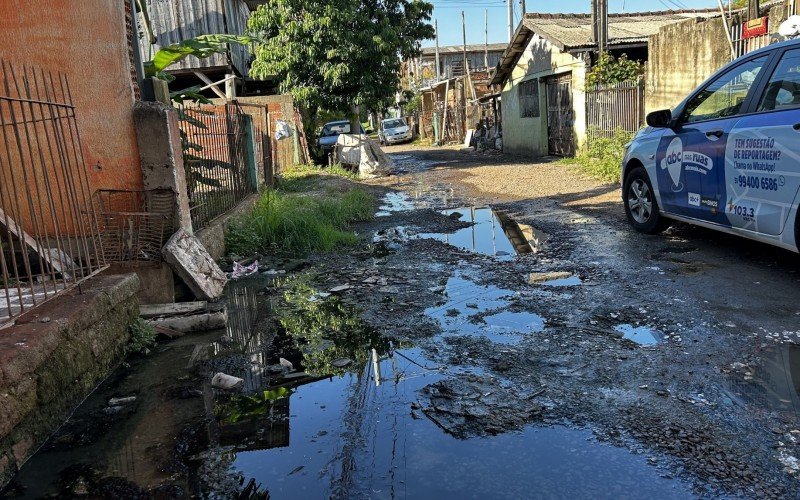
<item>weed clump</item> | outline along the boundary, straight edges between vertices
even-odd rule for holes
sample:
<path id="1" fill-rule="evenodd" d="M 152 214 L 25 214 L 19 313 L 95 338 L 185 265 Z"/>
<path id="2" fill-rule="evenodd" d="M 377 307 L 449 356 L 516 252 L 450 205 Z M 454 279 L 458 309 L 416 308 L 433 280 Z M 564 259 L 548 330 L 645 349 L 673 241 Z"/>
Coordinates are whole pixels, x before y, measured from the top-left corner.
<path id="1" fill-rule="evenodd" d="M 138 318 L 129 326 L 130 338 L 129 342 L 125 349 L 125 353 L 128 354 L 141 351 L 155 345 L 157 333 L 153 326 L 140 317 Z"/>
<path id="2" fill-rule="evenodd" d="M 595 137 L 573 158 L 563 159 L 564 163 L 577 165 L 581 171 L 599 180 L 610 182 L 619 181 L 621 173 L 621 165 L 624 153 L 624 147 L 632 138 L 632 134 L 621 130 L 616 130 L 612 137 Z"/>
<path id="3" fill-rule="evenodd" d="M 372 218 L 375 208 L 374 198 L 361 189 L 353 189 L 342 193 L 312 196 L 269 190 L 259 200 L 251 213 L 238 219 L 230 225 L 226 234 L 226 245 L 230 253 L 242 255 L 271 251 L 279 253 L 301 255 L 317 251 L 330 251 L 337 247 L 355 244 L 358 240 L 355 234 L 347 230 L 348 224 Z"/>

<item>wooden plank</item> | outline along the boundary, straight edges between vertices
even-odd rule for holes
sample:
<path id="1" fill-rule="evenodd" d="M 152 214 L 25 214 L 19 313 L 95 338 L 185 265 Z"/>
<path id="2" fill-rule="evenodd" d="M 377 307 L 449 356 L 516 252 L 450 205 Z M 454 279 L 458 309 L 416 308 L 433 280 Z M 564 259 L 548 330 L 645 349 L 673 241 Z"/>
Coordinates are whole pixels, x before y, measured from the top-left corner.
<path id="1" fill-rule="evenodd" d="M 11 234 L 16 237 L 37 254 L 50 266 L 57 272 L 62 274 L 66 277 L 71 278 L 67 271 L 71 271 L 72 268 L 67 267 L 70 263 L 67 255 L 57 249 L 51 248 L 45 248 L 34 238 L 27 233 L 14 219 L 9 216 L 0 207 L 0 228 L 5 228 Z M 8 225 L 5 224 L 8 220 Z"/>
<path id="2" fill-rule="evenodd" d="M 208 301 L 194 301 L 188 302 L 142 305 L 140 307 L 140 317 L 147 319 L 162 316 L 170 316 L 192 314 L 208 310 Z"/>
<path id="3" fill-rule="evenodd" d="M 192 73 L 206 84 L 217 96 L 223 99 L 227 99 L 225 93 L 220 90 L 218 86 L 202 73 L 196 70 Z"/>

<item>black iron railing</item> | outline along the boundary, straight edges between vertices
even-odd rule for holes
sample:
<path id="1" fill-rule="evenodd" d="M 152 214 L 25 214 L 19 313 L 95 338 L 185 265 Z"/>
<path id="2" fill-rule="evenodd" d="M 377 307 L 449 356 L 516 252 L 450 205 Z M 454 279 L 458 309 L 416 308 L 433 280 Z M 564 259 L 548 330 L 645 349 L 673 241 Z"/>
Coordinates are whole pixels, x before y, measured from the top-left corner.
<path id="1" fill-rule="evenodd" d="M 182 105 L 178 109 L 187 184 L 193 228 L 197 230 L 203 228 L 212 220 L 233 208 L 250 194 L 256 191 L 255 173 L 250 167 L 251 150 L 248 117 L 234 101 L 223 105 Z"/>
<path id="2" fill-rule="evenodd" d="M 69 82 L 65 76 L 34 67 L 13 66 L 6 61 L 0 61 L 0 327 L 8 325 L 19 315 L 59 294 L 104 268 L 105 261 L 83 156 Z"/>

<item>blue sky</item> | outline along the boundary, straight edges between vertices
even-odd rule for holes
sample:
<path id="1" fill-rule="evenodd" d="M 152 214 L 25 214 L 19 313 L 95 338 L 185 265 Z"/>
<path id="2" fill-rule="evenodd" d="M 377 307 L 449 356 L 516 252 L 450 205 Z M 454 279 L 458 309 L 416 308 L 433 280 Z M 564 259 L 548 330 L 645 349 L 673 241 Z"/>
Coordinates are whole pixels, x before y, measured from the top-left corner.
<path id="1" fill-rule="evenodd" d="M 489 43 L 507 42 L 508 35 L 507 22 L 507 3 L 503 0 L 432 0 L 434 7 L 433 18 L 438 20 L 441 46 L 462 44 L 461 11 L 465 12 L 467 32 L 467 43 L 484 43 L 484 11 L 488 8 Z M 711 8 L 717 6 L 717 0 L 609 0 L 609 12 L 620 12 L 648 11 L 687 8 Z M 526 0 L 527 12 L 589 12 L 590 0 Z M 520 9 L 518 0 L 511 0 L 515 5 L 515 27 L 519 20 Z M 434 46 L 434 41 L 423 41 L 422 47 Z"/>

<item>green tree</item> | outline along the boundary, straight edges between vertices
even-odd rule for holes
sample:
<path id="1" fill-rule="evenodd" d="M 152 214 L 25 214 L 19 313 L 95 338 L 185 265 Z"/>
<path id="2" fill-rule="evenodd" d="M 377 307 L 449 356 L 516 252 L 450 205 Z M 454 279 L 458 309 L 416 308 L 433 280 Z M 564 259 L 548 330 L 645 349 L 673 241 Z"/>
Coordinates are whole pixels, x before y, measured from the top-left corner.
<path id="1" fill-rule="evenodd" d="M 307 113 L 306 127 L 312 131 L 315 127 L 318 110 L 325 109 L 353 116 L 358 108 L 382 110 L 392 103 L 400 82 L 400 59 L 418 56 L 421 41 L 434 37 L 433 27 L 428 23 L 434 6 L 421 0 L 268 0 L 252 14 L 248 24 L 249 31 L 258 33 L 264 41 L 256 46 L 251 73 L 256 78 L 277 77 L 282 91 L 291 94 Z"/>
<path id="2" fill-rule="evenodd" d="M 626 54 L 622 54 L 617 60 L 609 52 L 602 52 L 599 57 L 598 60 L 586 76 L 586 86 L 591 88 L 597 85 L 606 85 L 619 83 L 636 79 L 644 73 L 644 66 L 640 62 L 629 60 Z"/>

